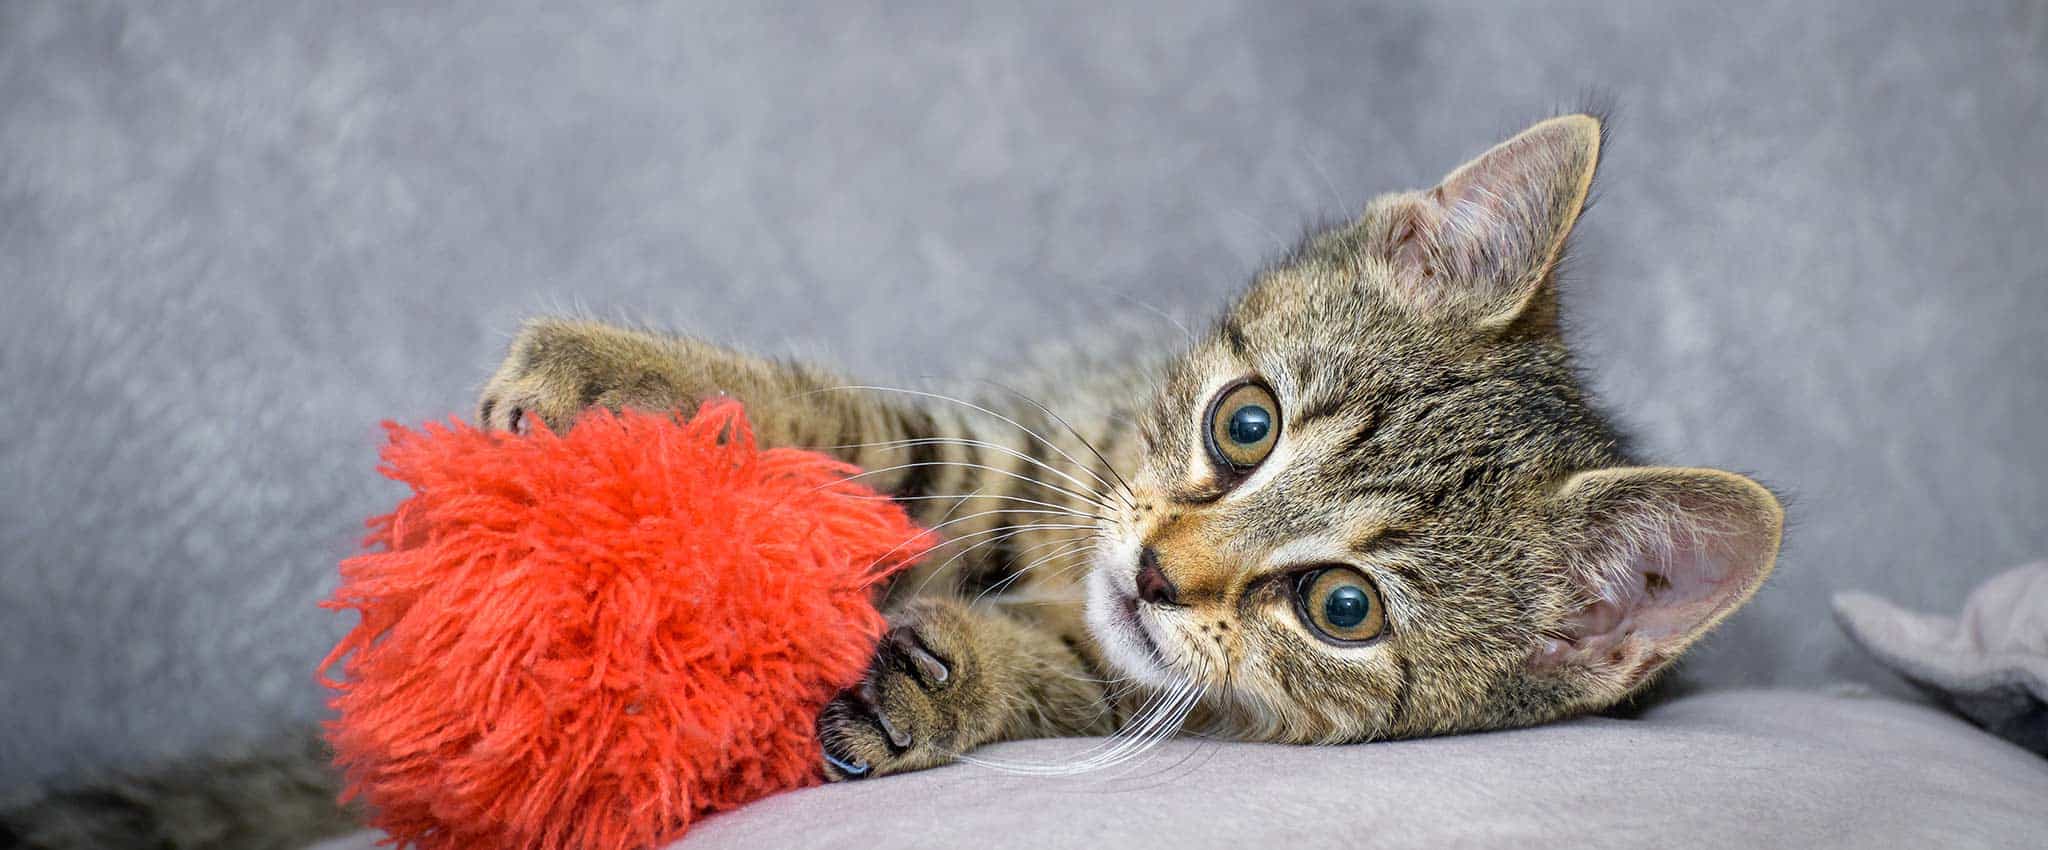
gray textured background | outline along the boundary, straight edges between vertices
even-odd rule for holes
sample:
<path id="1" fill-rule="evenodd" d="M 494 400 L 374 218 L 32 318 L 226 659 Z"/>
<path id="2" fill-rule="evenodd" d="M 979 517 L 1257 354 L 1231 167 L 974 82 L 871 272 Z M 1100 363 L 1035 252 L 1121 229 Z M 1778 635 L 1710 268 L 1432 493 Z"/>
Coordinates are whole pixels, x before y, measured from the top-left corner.
<path id="1" fill-rule="evenodd" d="M 1660 458 L 1746 470 L 1790 493 L 1795 527 L 1777 579 L 1699 657 L 1692 670 L 1710 682 L 1816 684 L 1871 675 L 1829 623 L 1825 594 L 1854 586 L 1931 609 L 1956 606 L 1973 580 L 2048 551 L 2048 445 L 2041 438 L 2048 368 L 2048 10 L 2041 2 L 1736 4 L 1516 6 L 1163 2 L 1102 11 L 1095 2 L 968 11 L 953 4 L 636 4 L 608 11 L 538 3 L 173 3 L 0 0 L 0 411 L 0 786 L 82 766 L 177 752 L 318 713 L 310 667 L 345 624 L 314 609 L 364 518 L 400 495 L 371 472 L 380 417 L 414 421 L 465 409 L 519 317 L 562 308 L 651 321 L 775 352 L 824 356 L 885 380 L 946 373 L 1041 343 L 1129 295 L 1190 319 L 1202 315 L 1317 216 L 1355 211 L 1377 190 L 1422 185 L 1520 125 L 1603 89 L 1620 108 L 1596 210 L 1584 221 L 1567 302 L 1595 384 Z"/>

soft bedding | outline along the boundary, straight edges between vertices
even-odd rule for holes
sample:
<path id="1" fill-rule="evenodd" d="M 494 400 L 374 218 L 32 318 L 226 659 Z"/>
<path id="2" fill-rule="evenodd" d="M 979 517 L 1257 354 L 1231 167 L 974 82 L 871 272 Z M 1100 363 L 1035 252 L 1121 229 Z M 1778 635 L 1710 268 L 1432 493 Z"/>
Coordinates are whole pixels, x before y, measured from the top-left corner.
<path id="1" fill-rule="evenodd" d="M 1756 689 L 1705 693 L 1663 704 L 1632 720 L 1596 718 L 1509 732 L 1327 748 L 1174 740 L 1134 765 L 1107 773 L 1052 779 L 1011 775 L 965 765 L 789 793 L 704 822 L 671 850 L 738 848 L 1175 848 L 1527 848 L 2030 848 L 2048 847 L 2048 762 L 1933 707 L 1881 698 Z M 1087 739 L 1022 742 L 985 751 L 1009 761 L 1057 761 L 1093 746 Z M 376 836 L 366 833 L 320 846 L 319 850 L 370 850 Z"/>

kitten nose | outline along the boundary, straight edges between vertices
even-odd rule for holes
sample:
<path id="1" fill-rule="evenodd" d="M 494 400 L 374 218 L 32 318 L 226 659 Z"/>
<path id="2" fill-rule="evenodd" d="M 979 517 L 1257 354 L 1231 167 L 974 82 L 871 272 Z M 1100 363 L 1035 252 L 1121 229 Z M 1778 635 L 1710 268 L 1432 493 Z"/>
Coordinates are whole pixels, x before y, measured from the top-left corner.
<path id="1" fill-rule="evenodd" d="M 1139 570 L 1136 577 L 1136 584 L 1139 597 L 1147 602 L 1159 605 L 1177 605 L 1177 590 L 1174 584 L 1164 573 L 1159 564 L 1155 550 L 1149 546 L 1142 549 L 1139 561 Z"/>

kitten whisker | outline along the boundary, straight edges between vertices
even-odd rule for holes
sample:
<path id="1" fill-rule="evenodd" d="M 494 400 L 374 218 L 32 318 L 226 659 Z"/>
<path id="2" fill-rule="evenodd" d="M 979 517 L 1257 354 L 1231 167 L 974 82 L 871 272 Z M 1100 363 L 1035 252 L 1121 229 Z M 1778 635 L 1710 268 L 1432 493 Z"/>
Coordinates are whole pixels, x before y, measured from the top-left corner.
<path id="1" fill-rule="evenodd" d="M 1142 688 L 1148 687 L 1148 681 L 1135 676 L 1125 677 L 1124 686 L 1113 693 L 1105 695 L 1105 702 L 1113 712 L 1119 702 Z M 1134 717 L 1137 712 L 1133 712 Z"/>
<path id="2" fill-rule="evenodd" d="M 1011 568 L 1004 578 L 984 589 L 971 600 L 969 605 L 977 603 L 997 589 L 1007 587 L 1029 573 L 1029 571 L 1050 560 L 1061 557 L 1072 556 L 1095 546 L 1096 542 L 1092 539 L 1068 540 L 1068 545 L 1049 554 L 1037 558 L 1024 566 Z M 1072 570 L 1074 565 L 1069 565 L 1054 573 L 1055 577 Z"/>
<path id="3" fill-rule="evenodd" d="M 1113 760 L 1106 764 L 1104 768 L 1118 766 L 1128 762 L 1135 763 L 1137 757 L 1150 750 L 1168 739 L 1182 734 L 1188 717 L 1199 704 L 1206 691 L 1197 686 L 1195 695 L 1179 707 L 1169 725 L 1163 727 L 1139 747 L 1125 754 L 1122 758 Z"/>
<path id="4" fill-rule="evenodd" d="M 1050 584 L 1055 580 L 1089 564 L 1086 558 L 1060 568 L 1049 574 L 1038 578 L 1041 583 Z M 1000 584 L 1009 584 L 1024 576 L 1025 572 L 1020 569 L 1004 579 Z M 1090 546 L 1097 545 L 1095 540 L 1084 541 Z M 984 595 L 989 592 L 985 590 Z"/>
<path id="5" fill-rule="evenodd" d="M 980 382 L 996 387 L 1032 405 L 1045 414 L 1051 417 L 1088 450 L 1115 479 L 1122 487 L 1122 494 L 1135 499 L 1135 493 L 1130 484 L 1101 452 L 1067 420 L 1038 400 L 1002 383 L 988 379 L 980 379 Z M 1081 467 L 1104 486 L 1114 489 L 1114 485 L 1089 468 Z"/>
<path id="6" fill-rule="evenodd" d="M 1169 689 L 1156 693 L 1136 715 L 1140 720 L 1126 726 L 1083 753 L 1085 757 L 1067 763 L 1043 763 L 1017 762 L 966 755 L 959 757 L 962 761 L 1004 772 L 1030 775 L 1063 776 L 1102 770 L 1124 764 L 1178 733 L 1188 717 L 1200 703 L 1208 690 L 1198 677 L 1183 680 Z"/>
<path id="7" fill-rule="evenodd" d="M 943 522 L 949 519 L 963 507 L 971 499 L 982 495 L 986 487 L 978 487 L 961 497 L 939 517 L 937 521 Z M 885 495 L 883 498 L 892 498 Z"/>
<path id="8" fill-rule="evenodd" d="M 1200 729 L 1189 729 L 1183 724 L 1174 737 L 1194 738 L 1197 744 L 1180 758 L 1149 774 L 1140 774 L 1138 778 L 1168 774 L 1179 769 L 1198 754 L 1203 756 L 1204 764 L 1221 748 L 1215 746 L 1218 738 L 1209 731 L 1214 725 L 1214 720 Z M 1143 790 L 1149 786 L 1139 786 L 1128 790 Z M 1130 773 L 1119 774 L 1118 778 L 1128 778 Z"/>
<path id="9" fill-rule="evenodd" d="M 1015 502 L 1055 510 L 1074 518 L 1098 521 L 1106 521 L 1100 515 L 1077 510 L 1058 504 L 1014 496 L 994 494 L 982 494 L 978 493 L 963 495 L 938 495 L 894 497 L 883 494 L 855 497 L 868 499 L 894 501 L 913 501 L 956 500 L 962 503 L 978 499 L 986 499 L 1009 502 Z"/>
<path id="10" fill-rule="evenodd" d="M 983 531 L 948 537 L 934 547 L 947 545 L 958 540 L 962 540 L 993 532 L 1019 528 L 1028 530 L 1032 528 L 1096 530 L 1097 525 L 1030 523 L 1026 524 L 1010 524 Z M 1008 513 L 1027 513 L 1059 515 L 1059 512 L 1000 508 L 970 514 L 944 521 L 925 530 L 933 533 L 948 526 L 985 516 Z M 875 569 L 918 539 L 914 537 L 898 544 L 877 558 L 869 565 L 868 570 Z"/>
<path id="11" fill-rule="evenodd" d="M 953 466 L 983 470 L 1040 486 L 1098 507 L 1106 511 L 1114 511 L 1115 507 L 1107 503 L 1049 482 L 990 466 L 959 461 L 920 461 L 864 471 L 847 477 L 839 481 L 855 480 L 874 475 L 922 467 Z M 832 486 L 838 482 L 822 485 L 819 489 Z"/>
<path id="12" fill-rule="evenodd" d="M 897 393 L 957 404 L 993 417 L 1018 429 L 1058 454 L 1077 467 L 1084 467 L 1081 463 L 1054 442 L 1012 418 L 980 405 L 961 399 L 942 394 L 919 390 L 872 385 L 841 385 L 810 391 L 814 393 L 839 390 L 859 390 Z M 1135 508 L 1125 497 L 1126 508 Z M 1121 499 L 1123 494 L 1117 494 Z"/>
<path id="13" fill-rule="evenodd" d="M 938 546 L 945 546 L 957 541 L 963 541 L 982 536 L 993 535 L 962 549 L 944 562 L 930 569 L 923 580 L 912 592 L 912 597 L 921 594 L 932 581 L 955 562 L 979 548 L 1004 541 L 1025 533 L 1042 530 L 1059 531 L 1070 530 L 1079 527 L 1068 525 L 1051 525 L 1040 523 L 1015 523 L 950 538 Z M 1073 542 L 1073 538 L 1065 538 L 1057 542 Z"/>
<path id="14" fill-rule="evenodd" d="M 1181 331 L 1187 343 L 1192 347 L 1198 339 L 1185 322 L 1155 305 L 1103 284 L 1094 284 L 1086 284 L 1114 297 L 1119 298 L 1132 305 L 1148 311 L 1165 320 Z"/>
<path id="15" fill-rule="evenodd" d="M 1164 689 L 1155 688 L 1150 691 L 1145 700 L 1118 729 L 1079 754 L 1083 761 L 1097 753 L 1113 750 L 1131 737 L 1140 726 L 1147 722 L 1155 710 L 1167 704 L 1173 692 L 1172 688 Z M 1144 721 L 1138 721 L 1137 718 L 1148 718 Z"/>
<path id="16" fill-rule="evenodd" d="M 1085 770 L 1101 770 L 1127 762 L 1177 733 L 1187 717 L 1201 698 L 1204 689 L 1197 681 L 1189 680 L 1176 689 L 1170 698 L 1162 703 L 1145 722 L 1118 747 L 1081 763 Z"/>
<path id="17" fill-rule="evenodd" d="M 960 445 L 991 449 L 1025 461 L 1063 478 L 1075 485 L 1093 493 L 1101 493 L 1094 486 L 1063 471 L 1043 461 L 1003 445 L 977 439 L 954 437 L 927 437 L 823 447 L 819 450 L 866 448 L 899 449 L 930 445 Z M 1106 487 L 1113 486 L 1110 482 L 1093 476 Z"/>
<path id="18" fill-rule="evenodd" d="M 1109 793 L 1129 793 L 1142 792 L 1162 787 L 1178 779 L 1172 776 L 1199 756 L 1202 760 L 1191 767 L 1181 778 L 1192 775 L 1193 771 L 1208 763 L 1222 749 L 1217 738 L 1202 731 L 1183 728 L 1176 737 L 1194 739 L 1195 745 L 1179 758 L 1153 771 L 1133 774 L 1127 773 L 1118 774 L 1117 780 L 1144 780 L 1158 777 L 1158 781 L 1145 784 L 1122 786 Z"/>

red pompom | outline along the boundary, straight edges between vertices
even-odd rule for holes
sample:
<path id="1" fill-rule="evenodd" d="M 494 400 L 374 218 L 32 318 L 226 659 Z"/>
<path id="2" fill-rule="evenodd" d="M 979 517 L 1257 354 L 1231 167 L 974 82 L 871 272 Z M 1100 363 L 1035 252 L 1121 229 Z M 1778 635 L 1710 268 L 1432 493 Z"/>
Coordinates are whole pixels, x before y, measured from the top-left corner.
<path id="1" fill-rule="evenodd" d="M 680 836 L 696 818 L 821 779 L 813 721 L 827 699 L 862 676 L 884 622 L 872 604 L 876 584 L 927 549 L 929 541 L 894 503 L 846 479 L 857 469 L 819 454 L 789 449 L 758 450 L 737 402 L 709 403 L 686 425 L 654 414 L 587 414 L 566 436 L 489 434 L 460 423 L 413 432 L 391 424 L 381 472 L 411 486 L 413 494 L 389 515 L 370 520 L 369 552 L 341 563 L 342 584 L 324 607 L 359 611 L 360 622 L 321 663 L 322 674 L 341 664 L 328 733 L 351 797 L 367 803 L 371 822 L 403 847 L 610 850 L 652 847 Z"/>

